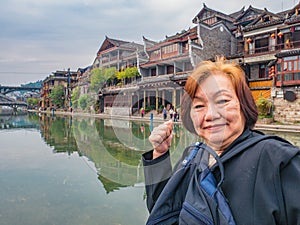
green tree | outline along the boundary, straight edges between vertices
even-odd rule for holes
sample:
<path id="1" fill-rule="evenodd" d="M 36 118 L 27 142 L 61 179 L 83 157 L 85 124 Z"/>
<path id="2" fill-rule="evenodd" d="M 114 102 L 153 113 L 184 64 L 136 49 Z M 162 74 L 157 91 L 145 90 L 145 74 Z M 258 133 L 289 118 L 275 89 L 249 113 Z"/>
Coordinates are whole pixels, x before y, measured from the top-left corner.
<path id="1" fill-rule="evenodd" d="M 120 80 L 124 79 L 125 77 L 125 70 L 120 70 L 122 71 L 118 71 L 116 77 Z"/>
<path id="2" fill-rule="evenodd" d="M 127 79 L 129 78 L 133 78 L 141 75 L 139 73 L 137 67 L 129 67 L 124 70 L 119 71 L 116 76 L 120 81 L 121 79 L 124 84 L 127 77 Z"/>
<path id="3" fill-rule="evenodd" d="M 272 100 L 269 100 L 262 96 L 260 96 L 256 102 L 257 107 L 258 111 L 260 117 L 268 117 L 272 116 L 272 109 L 273 105 L 271 101 Z"/>
<path id="4" fill-rule="evenodd" d="M 78 99 L 78 103 L 81 109 L 84 110 L 87 108 L 87 102 L 88 96 L 89 95 L 85 94 L 79 97 L 81 98 Z"/>
<path id="5" fill-rule="evenodd" d="M 80 91 L 78 86 L 76 87 L 72 90 L 71 101 L 72 99 L 73 108 L 78 108 L 78 100 L 80 96 Z"/>
<path id="6" fill-rule="evenodd" d="M 78 103 L 79 107 L 83 110 L 87 110 L 85 109 L 89 110 L 90 107 L 94 105 L 94 98 L 91 96 L 87 94 L 85 94 L 79 97 L 81 98 L 78 99 Z"/>
<path id="7" fill-rule="evenodd" d="M 105 69 L 104 74 L 106 81 L 110 81 L 116 77 L 117 69 L 115 67 L 112 67 Z"/>
<path id="8" fill-rule="evenodd" d="M 103 87 L 103 86 L 105 82 L 104 73 L 103 69 L 99 68 L 94 68 L 91 72 L 92 74 L 90 78 L 90 86 L 91 90 L 96 92 Z"/>
<path id="9" fill-rule="evenodd" d="M 27 103 L 30 108 L 34 108 L 38 106 L 39 100 L 38 98 L 27 98 Z"/>
<path id="10" fill-rule="evenodd" d="M 50 95 L 49 93 L 49 97 L 52 103 L 53 104 L 60 108 L 63 106 L 64 106 L 64 89 L 63 85 L 58 85 L 60 86 L 56 86 L 52 89 Z"/>
<path id="11" fill-rule="evenodd" d="M 125 69 L 125 76 L 126 78 L 130 78 L 140 76 L 139 72 L 138 71 L 137 67 L 129 67 Z"/>
<path id="12" fill-rule="evenodd" d="M 92 91 L 98 92 L 103 87 L 105 83 L 109 83 L 112 79 L 116 77 L 116 69 L 115 67 L 111 67 L 106 69 L 100 68 L 95 68 L 91 71 L 92 73 L 90 80 L 91 85 L 90 86 Z"/>

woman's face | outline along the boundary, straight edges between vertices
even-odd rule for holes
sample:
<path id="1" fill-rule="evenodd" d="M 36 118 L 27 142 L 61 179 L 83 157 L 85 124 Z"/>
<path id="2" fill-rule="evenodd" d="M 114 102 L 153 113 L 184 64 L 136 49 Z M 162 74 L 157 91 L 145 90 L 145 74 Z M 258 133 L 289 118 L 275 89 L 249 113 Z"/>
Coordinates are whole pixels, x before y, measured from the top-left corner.
<path id="1" fill-rule="evenodd" d="M 240 107 L 240 103 L 231 81 L 229 77 L 224 74 L 218 72 L 211 75 L 200 84 L 192 101 L 191 116 L 196 133 L 205 140 L 206 144 L 213 148 L 215 150 L 223 150 L 227 147 L 243 132 L 245 125 L 245 119 Z"/>

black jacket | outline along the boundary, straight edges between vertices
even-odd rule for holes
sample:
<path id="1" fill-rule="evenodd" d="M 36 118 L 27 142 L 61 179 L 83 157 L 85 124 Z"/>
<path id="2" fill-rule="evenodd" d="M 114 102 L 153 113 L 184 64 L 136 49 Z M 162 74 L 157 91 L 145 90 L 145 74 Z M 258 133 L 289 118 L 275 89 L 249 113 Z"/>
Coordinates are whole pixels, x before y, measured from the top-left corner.
<path id="1" fill-rule="evenodd" d="M 298 148 L 286 142 L 275 139 L 267 139 L 258 143 L 237 155 L 224 162 L 225 178 L 222 189 L 229 202 L 235 220 L 238 225 L 257 225 L 288 224 L 293 225 L 300 224 L 300 154 Z M 143 158 L 147 198 L 147 205 L 150 212 L 161 191 L 164 187 L 172 173 L 169 152 L 153 161 L 151 151 L 144 154 Z M 229 152 L 237 144 L 247 140 L 256 135 L 261 135 L 256 132 L 246 129 L 242 135 L 236 140 L 222 153 L 221 158 Z M 174 168 L 175 171 L 183 160 L 179 160 L 179 162 Z M 218 169 L 216 168 L 214 172 L 217 179 L 218 177 Z M 188 152 L 187 148 L 183 154 L 183 159 Z"/>

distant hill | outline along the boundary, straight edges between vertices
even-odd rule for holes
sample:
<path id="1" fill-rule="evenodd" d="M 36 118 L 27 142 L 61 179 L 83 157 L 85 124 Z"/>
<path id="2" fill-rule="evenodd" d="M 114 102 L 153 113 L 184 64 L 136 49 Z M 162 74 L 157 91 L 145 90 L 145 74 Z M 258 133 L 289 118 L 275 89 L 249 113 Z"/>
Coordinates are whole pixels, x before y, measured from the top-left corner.
<path id="1" fill-rule="evenodd" d="M 21 87 L 28 87 L 41 88 L 42 86 L 43 81 L 41 80 L 39 80 L 39 81 L 27 83 L 28 84 L 21 84 Z"/>

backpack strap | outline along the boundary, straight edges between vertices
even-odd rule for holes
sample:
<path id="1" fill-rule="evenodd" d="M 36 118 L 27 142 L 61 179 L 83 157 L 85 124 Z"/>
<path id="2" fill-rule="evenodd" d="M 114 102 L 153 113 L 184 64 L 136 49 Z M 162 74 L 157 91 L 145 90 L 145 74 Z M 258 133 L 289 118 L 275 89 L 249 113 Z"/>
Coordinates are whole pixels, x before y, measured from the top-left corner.
<path id="1" fill-rule="evenodd" d="M 205 170 L 208 166 L 209 155 L 212 155 L 215 159 L 216 160 L 221 173 L 221 178 L 217 185 L 219 187 L 222 183 L 224 179 L 224 168 L 222 162 L 220 158 L 215 151 L 205 144 L 201 142 L 197 142 L 192 146 L 189 147 L 193 147 L 189 154 L 182 162 L 182 168 L 186 168 L 192 163 L 193 159 L 197 156 L 198 152 L 201 154 L 199 162 L 197 162 L 198 166 L 197 166 L 200 170 L 201 171 Z M 203 151 L 199 152 L 200 148 Z"/>
<path id="2" fill-rule="evenodd" d="M 189 147 L 192 147 L 193 148 L 186 158 L 183 160 L 181 164 L 183 168 L 187 168 L 190 164 L 193 159 L 194 159 L 198 152 L 200 148 L 203 144 L 202 142 L 197 142 L 193 145 Z"/>
<path id="3" fill-rule="evenodd" d="M 212 168 L 219 167 L 220 171 L 220 179 L 217 185 L 217 187 L 221 185 L 224 179 L 224 170 L 223 163 L 234 156 L 245 150 L 249 147 L 263 140 L 268 139 L 275 139 L 284 142 L 289 143 L 291 143 L 286 140 L 274 135 L 266 135 L 261 133 L 257 133 L 254 137 L 246 139 L 246 140 L 241 142 L 233 147 L 230 151 L 223 156 L 221 157 L 218 156 L 215 151 L 208 146 L 202 142 L 196 142 L 194 145 L 190 146 L 192 149 L 187 157 L 183 160 L 181 164 L 183 168 L 187 168 L 192 162 L 193 160 L 197 155 L 200 149 L 204 150 L 200 154 L 206 153 L 205 152 L 213 156 L 217 162 Z M 202 162 L 199 166 L 201 170 L 204 170 L 207 166 L 207 162 Z M 205 156 L 204 158 L 202 154 L 201 159 L 201 160 L 205 160 Z"/>

